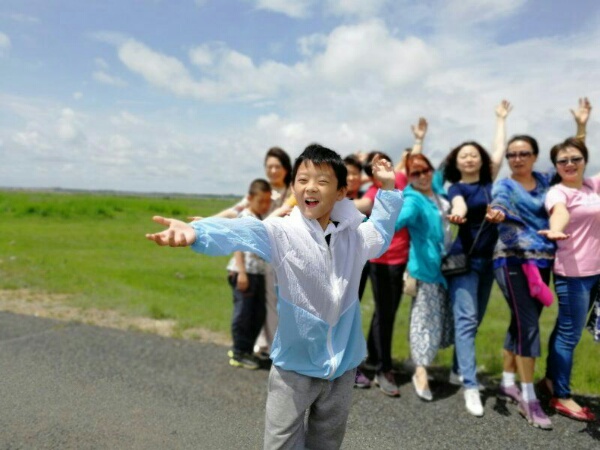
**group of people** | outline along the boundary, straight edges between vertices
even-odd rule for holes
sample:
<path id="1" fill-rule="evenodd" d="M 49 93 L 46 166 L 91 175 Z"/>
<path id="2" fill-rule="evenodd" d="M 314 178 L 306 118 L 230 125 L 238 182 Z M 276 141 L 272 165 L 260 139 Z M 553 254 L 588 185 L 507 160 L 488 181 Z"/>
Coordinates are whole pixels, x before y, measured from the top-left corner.
<path id="1" fill-rule="evenodd" d="M 552 425 L 537 399 L 534 379 L 535 359 L 541 356 L 539 320 L 543 307 L 552 303 L 554 296 L 549 286 L 553 274 L 559 313 L 549 344 L 546 376 L 536 386 L 551 397 L 549 407 L 561 414 L 581 421 L 595 421 L 594 413 L 572 400 L 570 389 L 573 355 L 600 289 L 600 261 L 595 256 L 600 250 L 600 176 L 583 176 L 589 158 L 584 136 L 592 105 L 585 97 L 572 112 L 577 126 L 576 136 L 554 146 L 549 155 L 555 170 L 548 174 L 533 170 L 539 153 L 537 141 L 529 135 L 516 135 L 506 143 L 506 121 L 512 106 L 505 100 L 495 108 L 497 124 L 492 155 L 476 142 L 467 141 L 452 149 L 437 170 L 422 150 L 429 124 L 422 117 L 413 128 L 414 146 L 404 152 L 395 168 L 390 157 L 381 151 L 347 156 L 343 161 L 336 152 L 316 144 L 308 146 L 293 165 L 287 153 L 276 146 L 268 151 L 264 161 L 266 178 L 252 181 L 246 199 L 215 217 L 186 223 L 172 219 L 154 218 L 168 229 L 146 236 L 160 245 L 187 246 L 206 254 L 235 254 L 227 267 L 234 300 L 230 365 L 256 369 L 262 357 L 273 361 L 269 378 L 265 433 L 265 448 L 313 443 L 319 438 L 319 448 L 338 448 L 343 437 L 353 387 L 370 387 L 371 381 L 360 368 L 375 372 L 374 383 L 388 396 L 400 395 L 392 368 L 391 352 L 394 321 L 404 291 L 412 297 L 409 337 L 415 393 L 425 401 L 433 400 L 426 371 L 440 349 L 455 344 L 450 383 L 462 385 L 466 410 L 476 417 L 484 414 L 476 372 L 475 338 L 496 279 L 512 314 L 504 345 L 503 373 L 498 395 L 518 404 L 518 412 L 537 428 L 550 429 Z M 370 277 L 375 307 L 366 342 L 362 333 L 359 302 Z M 496 182 L 504 158 L 508 163 L 510 176 Z"/>

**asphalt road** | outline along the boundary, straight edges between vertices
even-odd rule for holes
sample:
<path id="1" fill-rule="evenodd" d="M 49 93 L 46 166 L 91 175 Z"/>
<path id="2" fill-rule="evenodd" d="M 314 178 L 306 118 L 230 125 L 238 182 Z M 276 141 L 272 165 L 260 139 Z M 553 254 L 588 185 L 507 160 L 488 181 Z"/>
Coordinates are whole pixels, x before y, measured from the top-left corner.
<path id="1" fill-rule="evenodd" d="M 163 338 L 137 332 L 128 332 L 0 312 L 0 449 L 257 449 L 262 447 L 267 370 L 250 371 L 228 367 L 225 348 L 217 345 Z M 480 419 L 470 416 L 464 409 L 461 390 L 444 383 L 448 372 L 440 370 L 432 383 L 435 399 L 433 403 L 422 403 L 413 392 L 408 371 L 398 373 L 402 396 L 398 399 L 387 398 L 376 389 L 356 390 L 343 448 L 352 449 L 445 449 L 466 448 L 507 449 L 512 448 L 583 449 L 600 449 L 600 423 L 584 424 L 553 415 L 554 431 L 544 431 L 532 428 L 518 414 L 515 406 L 495 400 L 495 388 L 491 387 L 485 393 L 485 416 Z M 600 397 L 583 399 L 600 416 Z"/>

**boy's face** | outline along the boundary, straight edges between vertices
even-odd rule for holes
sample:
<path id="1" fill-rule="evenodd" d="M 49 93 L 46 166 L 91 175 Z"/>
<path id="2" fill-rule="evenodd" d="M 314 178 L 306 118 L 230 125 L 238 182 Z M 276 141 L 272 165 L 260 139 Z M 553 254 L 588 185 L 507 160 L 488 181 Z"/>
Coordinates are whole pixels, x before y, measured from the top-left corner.
<path id="1" fill-rule="evenodd" d="M 248 207 L 254 214 L 259 215 L 264 215 L 268 213 L 270 208 L 271 202 L 271 192 L 258 192 L 258 193 L 250 195 L 248 199 Z"/>
<path id="2" fill-rule="evenodd" d="M 305 161 L 299 167 L 292 185 L 292 189 L 297 201 L 297 205 L 304 217 L 317 220 L 324 230 L 327 226 L 331 212 L 336 202 L 344 198 L 346 193 L 346 187 L 338 189 L 338 180 L 331 166 L 325 164 L 318 166 L 309 161 Z"/>

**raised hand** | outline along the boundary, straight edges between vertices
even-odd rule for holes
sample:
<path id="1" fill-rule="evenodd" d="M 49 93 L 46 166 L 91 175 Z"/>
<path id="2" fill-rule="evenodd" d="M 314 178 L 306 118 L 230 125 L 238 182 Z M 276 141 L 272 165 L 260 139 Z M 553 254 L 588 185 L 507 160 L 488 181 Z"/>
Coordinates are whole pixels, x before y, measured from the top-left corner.
<path id="1" fill-rule="evenodd" d="M 548 230 L 540 230 L 537 234 L 544 236 L 548 239 L 553 241 L 562 240 L 568 239 L 570 236 L 570 234 L 565 234 L 564 232 Z"/>
<path id="2" fill-rule="evenodd" d="M 373 178 L 381 184 L 381 188 L 385 190 L 393 190 L 395 187 L 395 173 L 393 168 L 391 164 L 388 160 L 381 158 L 378 153 L 372 160 L 371 164 L 372 168 Z"/>
<path id="3" fill-rule="evenodd" d="M 512 106 L 509 101 L 505 100 L 502 100 L 500 104 L 496 107 L 495 111 L 498 118 L 504 119 L 508 116 L 512 109 Z"/>
<path id="4" fill-rule="evenodd" d="M 424 139 L 427 132 L 428 127 L 428 123 L 426 119 L 422 117 L 420 117 L 417 125 L 411 125 L 411 129 L 415 138 L 416 139 L 424 140 L 422 139 Z"/>
<path id="5" fill-rule="evenodd" d="M 590 102 L 588 98 L 584 97 L 579 99 L 579 104 L 577 110 L 570 109 L 570 113 L 571 112 L 578 126 L 581 125 L 586 125 L 590 115 L 592 107 Z"/>
<path id="6" fill-rule="evenodd" d="M 155 216 L 151 219 L 156 222 L 169 228 L 158 233 L 148 234 L 145 235 L 147 239 L 156 242 L 159 246 L 182 247 L 191 245 L 195 242 L 196 238 L 195 230 L 191 226 L 184 222 L 174 219 L 166 218 L 159 216 Z"/>

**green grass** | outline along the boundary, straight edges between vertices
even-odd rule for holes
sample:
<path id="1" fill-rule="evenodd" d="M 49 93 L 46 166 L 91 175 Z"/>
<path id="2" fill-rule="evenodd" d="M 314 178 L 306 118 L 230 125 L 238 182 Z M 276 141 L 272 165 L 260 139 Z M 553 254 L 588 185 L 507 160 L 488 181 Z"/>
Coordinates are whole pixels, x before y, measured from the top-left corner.
<path id="1" fill-rule="evenodd" d="M 155 214 L 184 219 L 190 215 L 208 216 L 232 204 L 234 199 L 155 197 L 0 191 L 0 289 L 30 289 L 36 291 L 69 295 L 69 303 L 82 308 L 115 309 L 125 314 L 177 320 L 180 331 L 193 326 L 227 334 L 230 328 L 231 292 L 226 282 L 225 269 L 228 257 L 208 257 L 196 254 L 188 249 L 169 249 L 159 247 L 145 239 L 144 234 L 161 228 L 150 220 Z M 494 287 L 487 312 L 477 337 L 477 359 L 479 370 L 491 377 L 499 377 L 502 371 L 502 346 L 509 319 L 509 310 L 500 292 Z M 598 348 L 586 331 L 576 353 L 572 384 L 575 392 L 596 394 L 600 392 Z M 404 298 L 397 316 L 393 349 L 395 360 L 409 359 L 408 334 L 410 299 Z M 548 337 L 557 313 L 557 304 L 544 310 L 542 317 L 543 354 L 536 371 L 539 378 L 544 372 Z M 374 307 L 369 286 L 362 304 L 363 314 L 363 327 L 366 333 Z M 447 367 L 451 365 L 452 349 L 440 351 L 435 363 Z"/>

